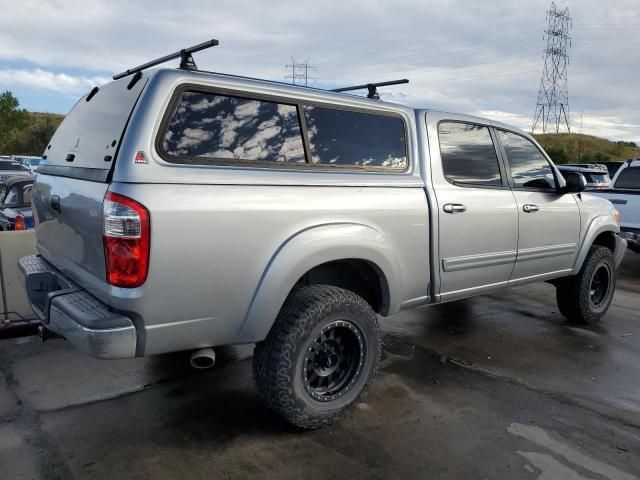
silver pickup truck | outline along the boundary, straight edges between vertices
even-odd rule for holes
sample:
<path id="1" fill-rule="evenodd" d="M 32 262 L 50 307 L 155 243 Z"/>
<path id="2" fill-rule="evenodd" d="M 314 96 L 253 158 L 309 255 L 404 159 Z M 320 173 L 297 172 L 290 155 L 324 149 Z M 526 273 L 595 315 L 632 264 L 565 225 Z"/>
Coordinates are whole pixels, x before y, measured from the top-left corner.
<path id="1" fill-rule="evenodd" d="M 20 259 L 30 302 L 46 328 L 94 357 L 113 359 L 255 342 L 254 371 L 258 389 L 270 407 L 298 426 L 312 429 L 337 420 L 357 404 L 373 378 L 382 352 L 379 319 L 409 308 L 450 301 L 537 281 L 551 281 L 556 287 L 560 311 L 573 322 L 599 321 L 610 305 L 615 287 L 615 271 L 625 251 L 616 211 L 608 201 L 580 194 L 586 184 L 580 174 L 564 180 L 541 147 L 527 133 L 491 120 L 398 105 L 360 96 L 195 70 L 190 66 L 179 69 L 136 70 L 92 91 L 77 102 L 45 150 L 33 192 L 38 254 Z"/>

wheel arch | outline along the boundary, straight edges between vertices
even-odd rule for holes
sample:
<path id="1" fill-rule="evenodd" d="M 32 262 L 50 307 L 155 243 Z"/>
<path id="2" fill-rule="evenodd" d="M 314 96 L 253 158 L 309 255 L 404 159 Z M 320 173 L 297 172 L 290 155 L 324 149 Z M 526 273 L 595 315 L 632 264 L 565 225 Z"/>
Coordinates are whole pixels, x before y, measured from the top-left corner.
<path id="1" fill-rule="evenodd" d="M 610 249 L 616 259 L 616 265 L 619 264 L 617 260 L 623 247 L 618 236 L 620 229 L 611 216 L 599 216 L 594 218 L 588 227 L 579 249 L 571 274 L 576 275 L 580 270 L 588 254 L 590 248 L 594 245 L 599 245 L 604 246 Z"/>
<path id="2" fill-rule="evenodd" d="M 271 258 L 259 282 L 238 335 L 237 343 L 259 342 L 266 337 L 288 295 L 299 284 L 323 283 L 351 290 L 366 299 L 379 314 L 386 315 L 399 310 L 398 285 L 400 274 L 393 245 L 383 233 L 370 226 L 353 223 L 341 223 L 314 226 L 297 233 L 285 241 Z M 357 284 L 359 278 L 363 283 Z"/>

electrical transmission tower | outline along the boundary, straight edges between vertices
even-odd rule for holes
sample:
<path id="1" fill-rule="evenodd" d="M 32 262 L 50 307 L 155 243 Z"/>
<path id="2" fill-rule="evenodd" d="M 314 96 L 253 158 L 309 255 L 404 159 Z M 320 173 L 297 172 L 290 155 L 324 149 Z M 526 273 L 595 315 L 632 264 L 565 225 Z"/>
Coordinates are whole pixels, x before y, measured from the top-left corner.
<path id="1" fill-rule="evenodd" d="M 285 76 L 285 79 L 290 79 L 293 84 L 302 84 L 306 86 L 308 85 L 309 80 L 314 80 L 315 78 L 309 76 L 309 71 L 316 68 L 313 66 L 309 65 L 309 61 L 308 57 L 304 62 L 298 63 L 293 56 L 291 59 L 291 64 L 286 65 L 285 67 L 287 71 L 291 70 L 291 74 Z"/>
<path id="2" fill-rule="evenodd" d="M 567 73 L 569 62 L 568 48 L 572 45 L 569 33 L 572 23 L 568 7 L 560 11 L 552 1 L 551 7 L 547 14 L 548 27 L 545 33 L 546 44 L 543 73 L 542 74 L 532 128 L 532 133 L 540 126 L 543 133 L 552 132 L 559 133 L 562 123 L 570 134 L 568 86 Z"/>

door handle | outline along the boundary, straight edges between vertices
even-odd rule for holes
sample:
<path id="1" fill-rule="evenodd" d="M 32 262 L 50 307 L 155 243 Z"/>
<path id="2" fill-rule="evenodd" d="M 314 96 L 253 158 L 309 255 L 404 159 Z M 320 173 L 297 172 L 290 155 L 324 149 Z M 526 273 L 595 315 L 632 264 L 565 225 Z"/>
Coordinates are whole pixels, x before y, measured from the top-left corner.
<path id="1" fill-rule="evenodd" d="M 452 203 L 448 203 L 443 205 L 443 211 L 446 213 L 462 213 L 466 211 L 466 207 L 465 206 L 461 204 Z"/>
<path id="2" fill-rule="evenodd" d="M 534 213 L 538 211 L 539 211 L 539 207 L 537 205 L 531 204 L 524 204 L 523 207 L 523 211 L 527 213 Z"/>

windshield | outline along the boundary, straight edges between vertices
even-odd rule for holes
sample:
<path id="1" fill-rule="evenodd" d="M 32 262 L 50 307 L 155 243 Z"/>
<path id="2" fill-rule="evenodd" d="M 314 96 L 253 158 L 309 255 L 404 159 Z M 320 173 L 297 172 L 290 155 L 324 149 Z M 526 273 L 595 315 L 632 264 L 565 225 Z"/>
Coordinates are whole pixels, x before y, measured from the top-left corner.
<path id="1" fill-rule="evenodd" d="M 585 173 L 584 175 L 587 181 L 587 182 L 594 183 L 609 183 L 610 179 L 608 175 L 607 174 L 603 174 Z"/>

